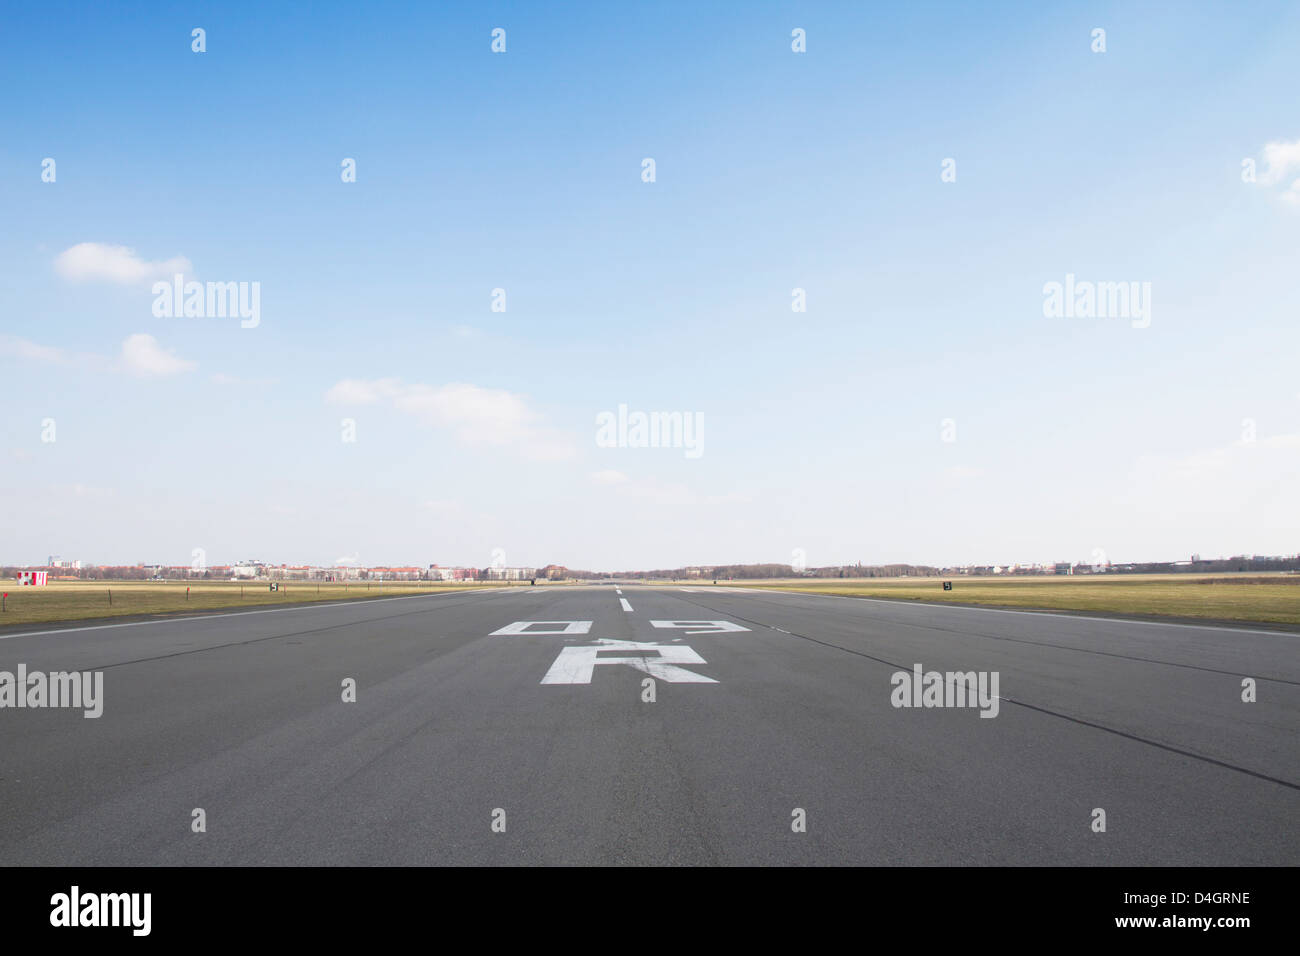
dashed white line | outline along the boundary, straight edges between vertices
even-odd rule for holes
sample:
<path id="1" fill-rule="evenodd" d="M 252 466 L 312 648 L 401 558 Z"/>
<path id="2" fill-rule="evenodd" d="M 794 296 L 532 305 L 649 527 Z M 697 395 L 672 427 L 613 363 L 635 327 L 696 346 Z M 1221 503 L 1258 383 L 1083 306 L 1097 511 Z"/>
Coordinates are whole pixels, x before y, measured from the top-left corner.
<path id="1" fill-rule="evenodd" d="M 623 610 L 626 612 L 633 612 L 633 609 L 629 602 L 624 598 L 620 598 L 620 602 Z"/>

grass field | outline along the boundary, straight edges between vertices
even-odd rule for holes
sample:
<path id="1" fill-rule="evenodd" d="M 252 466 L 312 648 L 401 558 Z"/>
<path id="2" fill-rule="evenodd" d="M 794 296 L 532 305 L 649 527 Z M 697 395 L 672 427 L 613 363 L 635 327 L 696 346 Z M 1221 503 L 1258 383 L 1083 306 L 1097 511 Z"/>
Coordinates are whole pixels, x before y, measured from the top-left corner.
<path id="1" fill-rule="evenodd" d="M 167 614 L 363 598 L 387 597 L 472 589 L 485 585 L 423 582 L 351 582 L 346 583 L 281 582 L 279 591 L 270 591 L 267 583 L 215 581 L 189 582 L 182 581 L 154 582 L 129 581 L 53 582 L 44 587 L 19 586 L 13 581 L 0 582 L 0 592 L 8 592 L 0 618 L 0 630 L 9 625 L 108 617 Z M 493 582 L 494 587 L 505 582 Z"/>
<path id="2" fill-rule="evenodd" d="M 1128 615 L 1149 615 L 1282 624 L 1300 626 L 1300 575 L 1264 575 L 1245 573 L 1208 576 L 1192 575 L 1055 576 L 1002 578 L 951 578 L 953 591 L 942 590 L 942 579 L 802 579 L 756 582 L 732 581 L 729 586 L 780 589 L 822 594 L 946 603 L 962 603 L 1016 608 L 1100 612 Z"/>

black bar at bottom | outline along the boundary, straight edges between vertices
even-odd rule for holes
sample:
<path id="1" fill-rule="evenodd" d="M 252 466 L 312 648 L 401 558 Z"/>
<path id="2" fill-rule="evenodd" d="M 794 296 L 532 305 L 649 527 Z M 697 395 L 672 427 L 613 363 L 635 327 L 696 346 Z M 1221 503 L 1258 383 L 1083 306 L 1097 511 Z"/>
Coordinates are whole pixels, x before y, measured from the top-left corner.
<path id="1" fill-rule="evenodd" d="M 441 942 L 480 932 L 486 940 L 508 926 L 538 939 L 592 938 L 599 929 L 672 936 L 687 928 L 743 935 L 844 929 L 859 938 L 884 924 L 933 941 L 951 935 L 994 942 L 1085 937 L 1233 941 L 1290 936 L 1296 925 L 1294 870 L 1270 868 L 1071 869 L 1040 868 L 746 869 L 557 869 L 539 873 L 531 869 L 295 868 L 13 868 L 0 871 L 0 923 L 6 943 L 32 936 L 55 942 L 60 935 L 93 945 L 111 939 L 125 943 L 288 940 L 296 943 L 372 941 L 437 931 Z"/>

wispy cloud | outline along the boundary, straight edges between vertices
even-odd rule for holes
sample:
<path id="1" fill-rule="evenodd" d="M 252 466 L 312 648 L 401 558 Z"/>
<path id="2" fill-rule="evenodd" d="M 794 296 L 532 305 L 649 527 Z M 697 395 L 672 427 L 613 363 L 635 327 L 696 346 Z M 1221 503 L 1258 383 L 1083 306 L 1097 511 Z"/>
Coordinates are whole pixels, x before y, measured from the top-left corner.
<path id="1" fill-rule="evenodd" d="M 676 507 L 701 506 L 712 508 L 723 505 L 751 503 L 755 498 L 751 493 L 739 490 L 721 494 L 702 495 L 682 482 L 666 482 L 653 478 L 637 478 L 617 470 L 607 469 L 591 473 L 590 478 L 592 484 L 608 490 L 621 498 L 655 505 Z"/>
<path id="2" fill-rule="evenodd" d="M 192 370 L 197 367 L 197 363 L 177 357 L 174 352 L 164 349 L 152 335 L 140 333 L 128 337 L 123 343 L 120 355 L 121 366 L 129 373 L 144 377 L 169 376 Z"/>
<path id="3" fill-rule="evenodd" d="M 1255 178 L 1258 185 L 1269 187 L 1278 185 L 1296 175 L 1287 188 L 1276 194 L 1279 200 L 1289 205 L 1300 206 L 1300 138 L 1292 142 L 1274 141 L 1266 144 L 1261 152 L 1260 163 L 1262 167 Z"/>
<path id="4" fill-rule="evenodd" d="M 20 337 L 0 335 L 0 357 L 16 358 L 25 362 L 48 364 L 69 367 L 94 368 L 108 368 L 111 364 L 107 358 L 98 354 L 83 352 L 75 352 L 56 346 L 43 345 Z"/>
<path id="5" fill-rule="evenodd" d="M 1258 182 L 1262 185 L 1275 185 L 1285 180 L 1292 171 L 1300 171 L 1300 138 L 1293 142 L 1274 141 L 1265 145 L 1261 153 L 1261 157 L 1264 167 L 1258 176 Z"/>
<path id="6" fill-rule="evenodd" d="M 197 367 L 197 363 L 179 357 L 173 352 L 163 348 L 152 335 L 138 333 L 127 337 L 121 345 L 117 356 L 113 359 L 99 354 L 69 351 L 60 347 L 43 345 L 18 337 L 0 336 L 0 356 L 7 356 L 30 362 L 82 367 L 126 373 L 143 377 L 167 376 L 189 371 Z"/>
<path id="7" fill-rule="evenodd" d="M 1293 500 L 1295 487 L 1300 480 L 1300 433 L 1284 433 L 1197 451 L 1179 457 L 1150 455 L 1139 458 L 1128 481 L 1131 494 L 1145 512 L 1186 520 L 1188 515 L 1196 515 L 1198 521 L 1215 514 L 1239 515 L 1248 505 L 1252 513 L 1274 515 L 1274 526 L 1295 527 Z"/>
<path id="8" fill-rule="evenodd" d="M 189 275 L 192 271 L 192 263 L 182 255 L 161 261 L 146 261 L 139 257 L 134 250 L 126 246 L 89 242 L 73 245 L 55 258 L 55 270 L 65 278 L 75 281 L 99 280 L 129 285 L 147 283 L 160 279 L 169 279 L 178 273 Z"/>
<path id="9" fill-rule="evenodd" d="M 262 378 L 248 379 L 217 372 L 209 376 L 210 381 L 216 385 L 227 386 L 252 386 L 276 384 L 278 380 L 273 378 Z"/>
<path id="10" fill-rule="evenodd" d="M 0 355 L 38 362 L 57 364 L 72 364 L 74 356 L 61 348 L 41 345 L 26 339 L 10 336 L 0 336 Z"/>
<path id="11" fill-rule="evenodd" d="M 115 494 L 114 489 L 80 483 L 70 483 L 66 484 L 59 484 L 52 486 L 52 490 L 62 497 L 69 497 L 96 499 L 102 499 L 111 497 Z"/>
<path id="12" fill-rule="evenodd" d="M 943 474 L 945 480 L 951 483 L 958 483 L 982 477 L 985 473 L 984 469 L 968 465 L 958 464 L 945 468 Z"/>
<path id="13" fill-rule="evenodd" d="M 432 426 L 450 430 L 456 438 L 464 443 L 510 448 L 527 458 L 538 460 L 557 460 L 571 457 L 575 448 L 571 439 L 543 422 L 541 416 L 531 408 L 524 396 L 506 391 L 459 383 L 436 386 L 425 384 L 405 384 L 398 379 L 386 378 L 373 380 L 345 379 L 335 384 L 326 394 L 326 400 L 335 404 L 352 405 L 385 403 Z"/>

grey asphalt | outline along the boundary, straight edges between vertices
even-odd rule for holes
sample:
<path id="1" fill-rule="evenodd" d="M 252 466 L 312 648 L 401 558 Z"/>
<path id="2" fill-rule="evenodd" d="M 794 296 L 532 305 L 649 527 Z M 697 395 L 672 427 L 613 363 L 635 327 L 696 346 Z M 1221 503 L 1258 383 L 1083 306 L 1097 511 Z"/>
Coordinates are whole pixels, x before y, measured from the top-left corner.
<path id="1" fill-rule="evenodd" d="M 741 590 L 622 587 L 625 612 L 613 587 L 549 586 L 281 609 L 39 634 L 0 633 L 0 670 L 103 670 L 104 716 L 54 709 L 0 709 L 0 865 L 304 864 L 1251 865 L 1300 863 L 1300 634 Z M 596 665 L 589 684 L 541 684 L 563 648 L 591 645 L 597 639 L 687 646 L 705 662 L 680 665 L 716 683 L 655 681 L 655 702 L 642 701 L 645 673 L 624 664 Z M 1002 701 L 992 720 L 969 708 L 895 708 L 890 675 L 919 663 L 928 671 L 997 671 Z M 587 635 L 489 636 L 516 621 L 592 621 Z M 749 630 L 703 634 L 651 627 L 651 620 L 729 622 Z M 610 646 L 601 655 L 660 660 L 660 651 Z M 1257 702 L 1240 699 L 1246 676 L 1257 681 Z M 343 679 L 356 680 L 357 702 L 342 701 Z M 206 813 L 206 833 L 191 832 L 193 809 Z M 1094 808 L 1105 810 L 1106 832 L 1093 832 Z M 806 816 L 806 833 L 791 829 L 797 807 Z M 504 811 L 505 832 L 492 830 L 496 810 Z"/>

